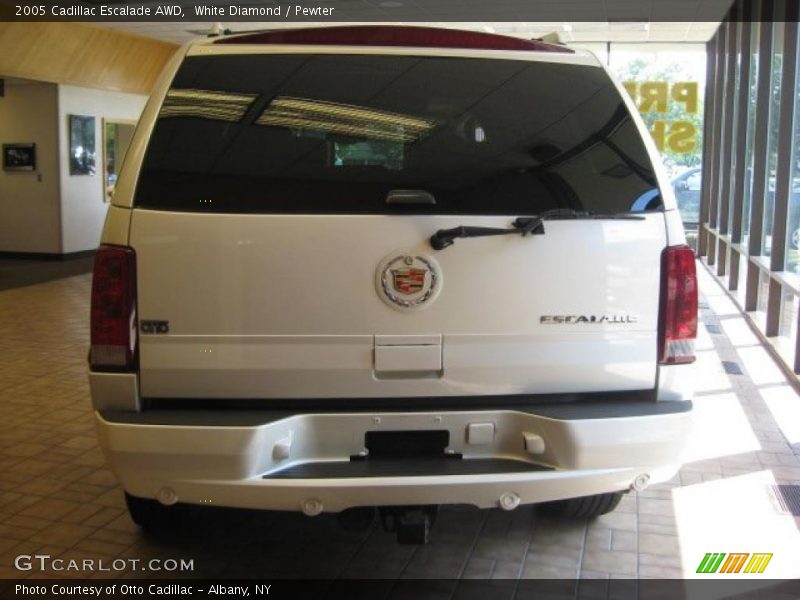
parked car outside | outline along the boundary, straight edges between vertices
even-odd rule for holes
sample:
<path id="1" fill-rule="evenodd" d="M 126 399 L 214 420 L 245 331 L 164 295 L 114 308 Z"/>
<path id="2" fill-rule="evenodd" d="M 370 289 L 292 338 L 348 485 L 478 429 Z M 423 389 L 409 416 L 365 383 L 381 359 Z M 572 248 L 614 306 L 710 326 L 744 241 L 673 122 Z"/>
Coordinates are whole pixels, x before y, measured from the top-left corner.
<path id="1" fill-rule="evenodd" d="M 701 195 L 702 167 L 694 167 L 686 170 L 672 178 L 671 182 L 689 243 L 696 239 L 698 229 Z M 792 184 L 787 215 L 787 269 L 796 272 L 800 271 L 800 180 L 794 180 Z M 772 245 L 772 229 L 774 214 L 775 178 L 771 177 L 768 183 L 767 195 L 765 199 L 764 214 L 765 254 L 769 256 Z"/>

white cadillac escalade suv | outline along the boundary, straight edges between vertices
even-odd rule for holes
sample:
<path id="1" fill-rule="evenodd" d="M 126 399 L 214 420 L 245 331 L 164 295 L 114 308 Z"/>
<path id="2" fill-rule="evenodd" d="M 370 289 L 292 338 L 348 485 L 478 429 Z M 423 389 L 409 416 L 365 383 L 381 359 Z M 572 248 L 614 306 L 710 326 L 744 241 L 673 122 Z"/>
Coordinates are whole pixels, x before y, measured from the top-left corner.
<path id="1" fill-rule="evenodd" d="M 412 27 L 369 26 L 275 31 L 207 39 L 185 46 L 167 67 L 141 118 L 110 207 L 96 258 L 92 294 L 90 372 L 91 390 L 102 447 L 125 492 L 132 518 L 142 526 L 158 526 L 184 504 L 351 515 L 344 523 L 369 523 L 376 507 L 402 541 L 424 541 L 435 505 L 458 503 L 512 510 L 520 504 L 543 503 L 585 518 L 613 510 L 623 492 L 668 479 L 676 473 L 690 431 L 692 346 L 698 325 L 695 261 L 656 151 L 629 98 L 593 55 L 558 45 L 480 33 Z"/>

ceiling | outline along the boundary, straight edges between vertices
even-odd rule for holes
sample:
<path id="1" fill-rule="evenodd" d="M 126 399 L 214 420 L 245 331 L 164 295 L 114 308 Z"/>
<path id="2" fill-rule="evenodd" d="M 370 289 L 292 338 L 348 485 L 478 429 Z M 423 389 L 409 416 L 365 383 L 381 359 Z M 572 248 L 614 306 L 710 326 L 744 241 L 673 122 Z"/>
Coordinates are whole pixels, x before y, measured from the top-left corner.
<path id="1" fill-rule="evenodd" d="M 410 24 L 422 22 L 436 26 L 475 29 L 533 39 L 557 30 L 563 42 L 705 42 L 711 38 L 733 0 L 494 0 L 490 2 L 483 0 L 241 0 L 240 7 L 279 7 L 284 11 L 291 5 L 333 7 L 333 18 L 323 22 L 275 20 L 271 21 L 237 21 L 229 16 L 209 16 L 198 19 L 190 2 L 183 2 L 186 20 L 178 22 L 104 22 L 103 25 L 165 41 L 184 43 L 200 36 L 217 22 L 232 31 L 365 22 L 403 23 Z M 228 8 L 230 0 L 212 0 L 203 4 Z M 140 4 L 153 4 L 147 0 Z"/>

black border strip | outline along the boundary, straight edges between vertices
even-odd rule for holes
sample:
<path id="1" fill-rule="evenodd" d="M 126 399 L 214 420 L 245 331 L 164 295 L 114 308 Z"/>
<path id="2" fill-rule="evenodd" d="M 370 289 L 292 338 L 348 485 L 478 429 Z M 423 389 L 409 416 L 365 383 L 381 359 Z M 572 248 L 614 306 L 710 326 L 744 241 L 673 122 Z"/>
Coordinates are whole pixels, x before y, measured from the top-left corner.
<path id="1" fill-rule="evenodd" d="M 239 586 L 247 588 L 248 597 L 275 598 L 340 598 L 393 600 L 403 598 L 619 598 L 625 600 L 643 598 L 668 598 L 675 600 L 694 598 L 796 598 L 800 596 L 800 580 L 763 579 L 755 580 L 733 575 L 726 579 L 524 579 L 461 580 L 449 579 L 408 579 L 400 580 L 378 579 L 246 579 L 242 578 L 194 579 L 12 579 L 0 580 L 0 597 L 71 600 L 79 598 L 137 598 L 146 600 L 152 598 L 207 598 L 210 586 Z M 15 591 L 17 585 L 42 586 L 44 594 L 22 594 Z M 121 590 L 125 582 L 143 588 L 143 594 L 124 594 Z M 74 589 L 82 586 L 96 591 L 73 594 L 52 592 L 60 588 Z M 257 585 L 270 586 L 268 595 L 257 593 Z M 243 597 L 224 595 L 220 597 Z"/>
<path id="2" fill-rule="evenodd" d="M 0 17 L 7 21 L 164 22 L 288 22 L 294 23 L 343 22 L 583 22 L 637 23 L 656 22 L 720 22 L 732 13 L 733 0 L 702 0 L 689 5 L 661 0 L 637 3 L 615 1 L 574 3 L 566 2 L 486 2 L 482 0 L 467 0 L 458 4 L 441 5 L 435 0 L 418 0 L 411 2 L 361 4 L 356 13 L 344 3 L 334 3 L 317 0 L 294 0 L 286 2 L 209 2 L 180 0 L 164 1 L 73 0 L 69 2 L 52 3 L 68 10 L 53 14 L 50 3 L 26 0 L 20 1 L 0 0 Z M 229 5 L 243 6 L 267 9 L 264 14 L 247 15 L 231 14 Z M 45 14 L 17 14 L 16 6 L 38 6 L 46 6 Z M 173 6 L 180 6 L 180 13 L 155 14 Z"/>

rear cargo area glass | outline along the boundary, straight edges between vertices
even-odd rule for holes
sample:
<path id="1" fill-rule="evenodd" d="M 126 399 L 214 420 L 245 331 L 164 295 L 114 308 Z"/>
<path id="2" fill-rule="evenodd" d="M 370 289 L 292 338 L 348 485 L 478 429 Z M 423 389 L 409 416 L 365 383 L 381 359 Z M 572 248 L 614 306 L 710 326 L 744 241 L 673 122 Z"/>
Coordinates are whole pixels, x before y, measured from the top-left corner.
<path id="1" fill-rule="evenodd" d="M 480 58 L 322 54 L 269 54 L 189 57 L 180 68 L 162 106 L 145 157 L 136 190 L 135 206 L 172 211 L 343 214 L 471 214 L 526 215 L 560 207 L 611 214 L 662 209 L 652 165 L 634 122 L 607 74 L 598 67 L 541 62 Z M 405 202 L 386 201 L 400 196 Z"/>

